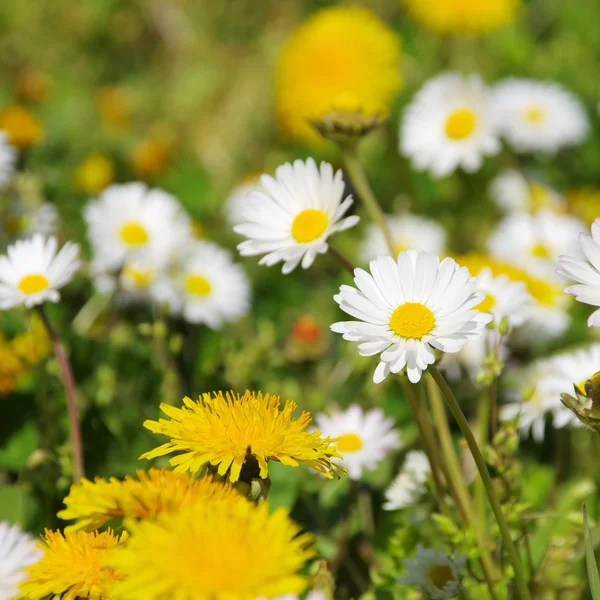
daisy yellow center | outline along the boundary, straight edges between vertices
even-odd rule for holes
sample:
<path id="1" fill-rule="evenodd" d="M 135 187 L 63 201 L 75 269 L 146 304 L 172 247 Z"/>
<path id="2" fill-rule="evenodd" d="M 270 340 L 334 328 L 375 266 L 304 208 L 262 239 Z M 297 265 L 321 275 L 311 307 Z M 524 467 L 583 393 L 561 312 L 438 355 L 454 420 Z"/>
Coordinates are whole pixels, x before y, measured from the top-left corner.
<path id="1" fill-rule="evenodd" d="M 343 453 L 346 452 L 354 452 L 362 448 L 363 444 L 362 439 L 357 434 L 353 433 L 349 433 L 339 436 L 336 445 L 338 450 Z"/>
<path id="2" fill-rule="evenodd" d="M 528 106 L 524 111 L 525 120 L 529 123 L 534 124 L 539 124 L 544 118 L 544 111 L 540 107 L 536 106 Z"/>
<path id="3" fill-rule="evenodd" d="M 138 223 L 134 222 L 130 222 L 123 225 L 120 232 L 121 238 L 127 245 L 134 246 L 141 246 L 147 243 L 149 237 L 146 229 Z"/>
<path id="4" fill-rule="evenodd" d="M 27 275 L 21 279 L 18 285 L 18 289 L 23 293 L 28 295 L 37 293 L 46 289 L 49 285 L 49 281 L 44 275 L 40 274 L 31 274 Z"/>
<path id="5" fill-rule="evenodd" d="M 396 334 L 404 338 L 419 339 L 426 335 L 434 328 L 435 322 L 435 318 L 433 312 L 427 307 L 420 303 L 408 302 L 397 307 L 393 313 L 390 320 L 390 327 Z"/>
<path id="6" fill-rule="evenodd" d="M 301 243 L 309 243 L 320 237 L 326 229 L 329 220 L 327 215 L 324 211 L 317 209 L 307 209 L 297 214 L 293 221 L 291 233 L 296 242 Z"/>
<path id="7" fill-rule="evenodd" d="M 538 243 L 533 245 L 530 251 L 533 256 L 537 258 L 546 259 L 551 258 L 552 254 L 548 247 L 542 243 Z"/>
<path id="8" fill-rule="evenodd" d="M 477 118 L 474 112 L 470 109 L 459 109 L 450 114 L 446 121 L 445 128 L 446 135 L 453 140 L 462 140 L 468 137 L 475 129 L 477 122 Z"/>
<path id="9" fill-rule="evenodd" d="M 396 243 L 394 246 L 394 250 L 396 255 L 400 254 L 400 253 L 408 250 L 409 248 L 410 247 L 402 243 Z"/>
<path id="10" fill-rule="evenodd" d="M 537 210 L 543 207 L 547 203 L 548 197 L 548 192 L 546 188 L 538 183 L 533 182 L 529 186 L 529 192 L 531 203 L 533 210 Z"/>
<path id="11" fill-rule="evenodd" d="M 125 270 L 127 275 L 133 282 L 136 286 L 141 287 L 148 287 L 152 282 L 153 276 L 151 271 L 146 271 L 138 269 L 132 266 L 127 266 Z"/>
<path id="12" fill-rule="evenodd" d="M 480 304 L 475 307 L 477 311 L 478 310 L 482 312 L 490 312 L 494 306 L 496 302 L 494 295 L 486 294 L 485 298 Z"/>
<path id="13" fill-rule="evenodd" d="M 430 570 L 428 574 L 428 578 L 434 586 L 439 589 L 443 589 L 447 583 L 455 581 L 455 578 L 451 568 L 445 565 L 436 565 Z"/>
<path id="14" fill-rule="evenodd" d="M 185 291 L 189 294 L 201 297 L 204 297 L 210 294 L 212 287 L 209 281 L 204 277 L 200 275 L 191 274 L 186 276 L 184 285 Z"/>

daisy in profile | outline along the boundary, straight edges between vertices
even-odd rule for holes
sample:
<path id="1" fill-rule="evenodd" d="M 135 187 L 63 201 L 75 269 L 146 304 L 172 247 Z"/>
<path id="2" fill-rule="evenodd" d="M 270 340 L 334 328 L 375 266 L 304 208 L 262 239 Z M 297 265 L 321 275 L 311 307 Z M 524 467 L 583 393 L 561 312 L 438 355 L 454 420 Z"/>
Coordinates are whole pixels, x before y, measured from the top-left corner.
<path id="1" fill-rule="evenodd" d="M 410 559 L 405 559 L 404 564 L 406 575 L 397 581 L 402 584 L 418 586 L 426 597 L 435 600 L 444 600 L 455 597 L 461 590 L 461 581 L 467 557 L 456 554 L 451 557 L 439 550 L 431 550 L 418 545 L 416 554 Z"/>
<path id="2" fill-rule="evenodd" d="M 237 225 L 242 224 L 245 220 L 243 216 L 244 209 L 250 193 L 261 190 L 260 181 L 259 177 L 253 175 L 247 177 L 239 184 L 232 189 L 229 195 L 226 199 L 223 207 L 225 216 L 229 224 L 233 227 Z"/>
<path id="3" fill-rule="evenodd" d="M 322 434 L 331 438 L 336 438 L 336 448 L 343 458 L 340 462 L 347 470 L 350 478 L 357 480 L 361 478 L 363 470 L 374 470 L 379 462 L 395 449 L 402 447 L 398 431 L 393 428 L 394 421 L 386 417 L 381 409 L 374 409 L 364 412 L 360 406 L 354 404 L 344 411 L 338 411 L 330 416 L 320 413 L 316 415 L 315 420 Z"/>
<path id="4" fill-rule="evenodd" d="M 0 522 L 0 599 L 5 600 L 12 600 L 20 597 L 19 586 L 28 576 L 26 569 L 40 560 L 42 553 L 37 547 L 33 537 L 21 531 L 16 525 L 11 526 L 8 522 Z"/>
<path id="5" fill-rule="evenodd" d="M 107 600 L 112 586 L 121 578 L 120 574 L 104 564 L 105 559 L 111 550 L 125 543 L 129 535 L 125 532 L 118 536 L 110 530 L 102 533 L 73 532 L 64 534 L 47 530 L 43 536 L 40 546 L 43 552 L 42 558 L 27 570 L 28 577 L 21 585 L 19 598 L 26 600 L 40 600 L 48 596 L 62 596 L 66 599 L 89 598 L 100 600 Z"/>
<path id="6" fill-rule="evenodd" d="M 410 248 L 427 251 L 439 255 L 443 254 L 446 246 L 446 233 L 442 226 L 430 219 L 415 215 L 404 214 L 386 217 L 395 245 L 395 255 Z M 361 248 L 361 257 L 363 261 L 367 262 L 383 254 L 389 254 L 389 249 L 381 230 L 376 224 L 370 224 L 367 228 L 366 235 Z"/>
<path id="7" fill-rule="evenodd" d="M 191 229 L 189 219 L 175 197 L 159 189 L 148 189 L 144 183 L 137 182 L 110 186 L 103 191 L 98 198 L 89 202 L 84 212 L 84 216 L 88 226 L 88 233 L 94 253 L 94 264 L 107 271 L 119 269 L 128 260 L 148 257 L 158 262 L 167 263 L 178 249 L 183 248 L 191 237 Z"/>
<path id="8" fill-rule="evenodd" d="M 387 511 L 393 511 L 403 509 L 416 503 L 426 492 L 426 482 L 431 470 L 430 464 L 424 452 L 420 451 L 409 451 L 406 456 L 402 468 L 385 492 L 385 502 L 382 508 Z"/>
<path id="9" fill-rule="evenodd" d="M 354 281 L 357 287 L 341 286 L 339 294 L 334 297 L 341 309 L 358 320 L 334 323 L 330 329 L 341 334 L 345 340 L 358 343 L 359 353 L 363 356 L 379 355 L 380 360 L 373 377 L 374 383 L 380 383 L 391 373 L 399 373 L 406 368 L 409 380 L 414 383 L 419 381 L 424 370 L 436 361 L 434 350 L 453 353 L 458 351 L 470 340 L 481 336 L 486 325 L 493 317 L 489 314 L 480 312 L 474 308 L 484 300 L 484 294 L 475 292 L 475 281 L 466 268 L 462 268 L 450 257 L 440 262 L 436 255 L 422 251 L 409 250 L 399 254 L 396 262 L 391 256 L 381 256 L 370 262 L 370 273 L 356 268 Z"/>
<path id="10" fill-rule="evenodd" d="M 577 98 L 558 84 L 518 78 L 509 78 L 496 85 L 493 91 L 492 102 L 493 112 L 498 127 L 501 133 L 517 152 L 535 152 L 554 153 L 561 148 L 582 143 L 589 133 L 589 122 L 583 106 Z"/>
<path id="11" fill-rule="evenodd" d="M 507 213 L 518 212 L 536 213 L 541 210 L 546 210 L 559 213 L 566 212 L 566 203 L 564 198 L 554 190 L 546 185 L 534 180 L 529 180 L 518 171 L 513 169 L 507 169 L 500 173 L 492 182 L 490 189 L 491 196 L 495 203 L 502 211 Z"/>
<path id="12" fill-rule="evenodd" d="M 5 189 L 11 181 L 15 171 L 15 166 L 17 158 L 17 151 L 13 146 L 9 144 L 6 134 L 0 130 L 0 190 Z"/>
<path id="13" fill-rule="evenodd" d="M 251 193 L 243 210 L 244 223 L 236 226 L 233 230 L 249 239 L 237 245 L 242 256 L 263 255 L 259 263 L 270 266 L 283 261 L 283 273 L 288 274 L 300 263 L 305 270 L 311 266 L 318 254 L 327 253 L 329 237 L 334 233 L 345 230 L 355 225 L 359 220 L 358 216 L 343 217 L 353 203 L 351 196 L 344 198 L 344 182 L 341 171 L 334 172 L 331 164 L 322 162 L 319 168 L 313 159 L 309 158 L 305 163 L 297 159 L 293 164 L 287 163 L 277 168 L 274 178 L 264 174 L 260 179 L 263 190 Z"/>
<path id="14" fill-rule="evenodd" d="M 121 270 L 119 280 L 120 288 L 128 299 L 142 300 L 148 300 L 151 295 L 152 288 L 156 283 L 161 272 L 153 262 L 149 260 L 134 259 L 134 260 L 126 262 Z"/>
<path id="15" fill-rule="evenodd" d="M 60 221 L 57 209 L 53 204 L 46 202 L 40 204 L 28 205 L 23 200 L 10 205 L 3 222 L 0 226 L 0 231 L 2 230 L 12 237 L 17 237 L 22 238 L 29 237 L 37 233 L 47 236 L 53 235 L 56 231 Z"/>
<path id="16" fill-rule="evenodd" d="M 302 531 L 290 518 L 286 509 L 280 508 L 270 514 L 267 502 L 258 505 L 240 498 L 208 503 L 199 502 L 167 515 L 163 515 L 154 521 L 127 522 L 132 534 L 126 546 L 118 549 L 108 558 L 107 565 L 123 574 L 123 579 L 114 586 L 114 598 L 129 599 L 161 600 L 168 598 L 207 600 L 248 600 L 256 598 L 272 598 L 286 594 L 300 595 L 306 588 L 309 580 L 302 572 L 306 562 L 315 556 L 313 535 Z"/>
<path id="17" fill-rule="evenodd" d="M 58 243 L 55 237 L 45 238 L 38 234 L 29 239 L 21 240 L 8 247 L 7 256 L 0 256 L 0 310 L 9 309 L 19 305 L 24 305 L 29 308 L 47 301 L 58 302 L 60 298 L 59 289 L 68 284 L 79 267 L 79 245 L 68 242 L 58 251 Z"/>
<path id="18" fill-rule="evenodd" d="M 444 177 L 461 168 L 468 172 L 475 172 L 481 167 L 484 157 L 497 154 L 500 150 L 500 145 L 491 113 L 488 90 L 482 80 L 476 75 L 465 75 L 453 72 L 445 72 L 426 82 L 406 109 L 400 126 L 400 152 L 411 160 L 415 170 L 429 170 L 435 177 Z"/>
<path id="19" fill-rule="evenodd" d="M 295 420 L 292 415 L 297 407 L 295 402 L 287 400 L 282 409 L 278 396 L 247 391 L 243 395 L 218 392 L 203 395 L 195 402 L 186 396 L 183 408 L 176 408 L 162 403 L 161 409 L 171 420 L 145 421 L 144 426 L 154 433 L 169 437 L 170 441 L 155 449 L 142 455 L 143 460 L 177 453 L 170 461 L 176 472 L 197 473 L 203 465 L 212 465 L 220 476 L 225 476 L 233 483 L 239 480 L 245 464 L 250 471 L 256 464 L 256 474 L 263 479 L 268 478 L 268 460 L 275 460 L 289 466 L 298 466 L 301 461 L 332 479 L 337 468 L 331 459 L 340 457 L 332 440 L 321 436 L 319 431 L 306 431 L 312 417 L 305 411 Z"/>
<path id="20" fill-rule="evenodd" d="M 577 301 L 594 306 L 600 307 L 600 219 L 596 219 L 591 225 L 591 235 L 580 233 L 578 239 L 584 258 L 580 258 L 579 253 L 575 257 L 566 255 L 559 257 L 560 268 L 557 273 L 578 282 L 566 288 L 565 292 L 574 296 Z M 587 322 L 589 327 L 600 327 L 600 308 L 591 314 Z"/>

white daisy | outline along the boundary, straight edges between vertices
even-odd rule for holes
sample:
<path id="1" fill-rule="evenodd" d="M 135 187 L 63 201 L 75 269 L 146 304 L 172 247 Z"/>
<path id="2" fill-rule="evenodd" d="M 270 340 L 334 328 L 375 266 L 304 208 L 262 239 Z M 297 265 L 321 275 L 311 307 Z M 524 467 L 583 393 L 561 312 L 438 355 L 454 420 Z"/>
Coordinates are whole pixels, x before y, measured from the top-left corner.
<path id="1" fill-rule="evenodd" d="M 507 169 L 502 172 L 492 181 L 490 189 L 491 197 L 499 208 L 505 212 L 526 212 L 533 213 L 545 209 L 555 212 L 563 212 L 567 209 L 565 199 L 557 192 L 546 185 L 534 180 L 529 180 L 518 171 L 513 169 Z"/>
<path id="2" fill-rule="evenodd" d="M 57 230 L 59 223 L 59 217 L 58 212 L 55 206 L 47 202 L 30 206 L 22 200 L 11 205 L 1 228 L 7 233 L 12 236 L 21 237 L 27 237 L 37 233 L 47 236 L 53 235 Z"/>
<path id="3" fill-rule="evenodd" d="M 72 277 L 79 267 L 79 245 L 68 241 L 57 254 L 58 244 L 55 237 L 45 238 L 39 233 L 29 239 L 21 240 L 8 247 L 7 256 L 0 256 L 0 309 L 7 309 L 23 304 L 29 308 L 47 301 L 56 302 L 60 299 L 59 289 L 71 281 Z"/>
<path id="4" fill-rule="evenodd" d="M 84 214 L 88 227 L 88 233 L 95 256 L 95 263 L 107 270 L 120 268 L 126 260 L 149 257 L 153 260 L 166 263 L 177 250 L 185 246 L 191 238 L 191 229 L 189 219 L 175 197 L 159 189 L 148 189 L 144 183 L 137 182 L 127 184 L 110 186 L 103 191 L 97 199 L 90 201 L 86 207 Z"/>
<path id="5" fill-rule="evenodd" d="M 594 306 L 600 306 L 600 217 L 591 224 L 591 236 L 585 233 L 580 233 L 578 237 L 582 252 L 585 258 L 566 256 L 560 256 L 559 261 L 560 266 L 558 273 L 577 282 L 563 290 L 567 293 L 574 295 L 577 301 Z M 588 327 L 600 327 L 600 308 L 591 314 L 588 320 Z"/>
<path id="6" fill-rule="evenodd" d="M 359 343 L 359 353 L 363 356 L 380 355 L 380 361 L 374 373 L 374 381 L 379 384 L 391 373 L 397 373 L 407 368 L 409 380 L 414 383 L 419 382 L 423 370 L 435 362 L 434 349 L 449 352 L 458 352 L 469 339 L 480 337 L 486 324 L 490 322 L 492 316 L 474 309 L 484 298 L 483 294 L 474 292 L 475 281 L 466 270 L 449 257 L 440 262 L 436 255 L 422 251 L 409 250 L 398 255 L 397 262 L 389 256 L 381 256 L 370 262 L 370 273 L 356 268 L 354 281 L 358 289 L 344 285 L 334 299 L 345 312 L 360 320 L 334 323 L 330 328 L 347 340 Z"/>
<path id="7" fill-rule="evenodd" d="M 496 85 L 492 94 L 492 106 L 496 122 L 501 132 L 514 149 L 520 152 L 540 152 L 553 153 L 563 147 L 582 143 L 589 133 L 588 118 L 582 105 L 576 97 L 558 84 L 525 79 L 509 78 Z"/>
<path id="8" fill-rule="evenodd" d="M 584 224 L 574 216 L 560 215 L 547 211 L 542 211 L 534 215 L 523 213 L 515 213 L 507 216 L 496 228 L 488 240 L 488 249 L 493 256 L 500 259 L 512 261 L 538 276 L 556 280 L 555 274 L 556 262 L 561 254 L 579 254 L 577 242 L 578 234 L 585 229 Z"/>
<path id="9" fill-rule="evenodd" d="M 176 313 L 182 313 L 184 319 L 192 323 L 203 323 L 213 329 L 219 329 L 223 324 L 237 320 L 249 312 L 251 299 L 251 289 L 245 273 L 241 267 L 233 262 L 230 253 L 214 244 L 206 242 L 196 242 L 191 251 L 181 267 L 181 271 L 152 291 L 158 301 L 168 301 L 171 305 L 171 310 Z"/>
<path id="10" fill-rule="evenodd" d="M 237 245 L 241 255 L 246 256 L 264 254 L 259 263 L 270 266 L 283 261 L 283 273 L 289 273 L 301 262 L 303 268 L 309 268 L 318 254 L 324 254 L 328 248 L 328 238 L 334 233 L 345 230 L 355 225 L 359 220 L 358 216 L 343 217 L 353 202 L 350 195 L 343 200 L 344 184 L 341 171 L 334 172 L 331 164 L 322 162 L 319 169 L 313 159 L 309 158 L 305 163 L 297 159 L 293 164 L 286 163 L 277 169 L 274 178 L 264 174 L 260 180 L 263 190 L 251 192 L 243 211 L 244 223 L 235 226 L 233 230 L 249 239 Z"/>
<path id="11" fill-rule="evenodd" d="M 260 179 L 256 177 L 245 180 L 243 183 L 238 185 L 231 191 L 224 204 L 224 212 L 228 222 L 232 227 L 239 225 L 245 222 L 244 213 L 244 208 L 248 200 L 249 194 L 256 191 L 261 191 Z"/>
<path id="12" fill-rule="evenodd" d="M 341 464 L 347 469 L 350 478 L 356 480 L 361 478 L 363 469 L 369 471 L 375 469 L 378 463 L 393 450 L 401 446 L 398 430 L 393 429 L 394 420 L 385 417 L 382 409 L 374 409 L 364 412 L 360 406 L 355 404 L 343 411 L 339 411 L 330 416 L 321 413 L 317 414 L 315 418 L 318 428 L 325 437 L 337 438 L 336 446 L 338 451 L 343 457 Z"/>
<path id="13" fill-rule="evenodd" d="M 425 482 L 426 482 L 431 470 L 429 462 L 424 452 L 420 451 L 409 451 L 406 456 L 402 468 L 385 492 L 385 502 L 382 508 L 387 511 L 392 511 L 402 509 L 414 504 L 425 494 L 426 490 Z"/>
<path id="14" fill-rule="evenodd" d="M 430 170 L 436 177 L 442 177 L 450 174 L 460 167 L 469 172 L 476 172 L 481 166 L 484 156 L 492 156 L 499 152 L 500 146 L 490 109 L 488 90 L 482 80 L 476 75 L 465 75 L 453 72 L 445 72 L 425 83 L 405 111 L 400 130 L 400 152 L 411 159 L 414 167 L 418 170 Z"/>
<path id="15" fill-rule="evenodd" d="M 405 559 L 404 564 L 407 575 L 397 581 L 402 584 L 418 586 L 427 598 L 433 600 L 444 600 L 454 597 L 460 592 L 462 575 L 466 562 L 466 557 L 455 554 L 452 558 L 439 550 L 431 550 L 418 545 L 416 554 L 410 559 Z"/>
<path id="16" fill-rule="evenodd" d="M 0 131 L 0 190 L 5 189 L 11 181 L 15 171 L 15 166 L 17 158 L 17 151 L 13 146 L 8 143 L 8 138 L 4 132 Z"/>
<path id="17" fill-rule="evenodd" d="M 446 243 L 446 234 L 442 226 L 432 220 L 419 216 L 407 214 L 386 217 L 395 245 L 395 255 L 410 248 L 427 251 L 439 255 L 444 252 Z M 388 246 L 380 228 L 374 224 L 370 224 L 367 228 L 366 235 L 361 248 L 361 258 L 365 263 L 380 255 L 389 254 Z"/>
<path id="18" fill-rule="evenodd" d="M 27 578 L 26 569 L 40 560 L 43 553 L 38 547 L 33 537 L 23 532 L 16 525 L 12 526 L 6 522 L 0 522 L 0 600 L 11 600 L 19 596 L 19 584 Z"/>

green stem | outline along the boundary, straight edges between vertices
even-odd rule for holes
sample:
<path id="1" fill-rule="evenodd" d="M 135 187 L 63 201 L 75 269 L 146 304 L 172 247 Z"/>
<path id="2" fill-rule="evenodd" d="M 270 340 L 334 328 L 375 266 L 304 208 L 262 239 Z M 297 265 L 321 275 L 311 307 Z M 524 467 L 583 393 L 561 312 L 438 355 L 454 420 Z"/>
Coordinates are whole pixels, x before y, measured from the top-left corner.
<path id="1" fill-rule="evenodd" d="M 468 423 L 458 403 L 446 381 L 434 364 L 428 369 L 445 398 L 448 406 L 459 426 L 471 452 L 486 490 L 491 507 L 497 522 L 511 561 L 513 565 L 517 589 L 522 600 L 530 600 L 528 588 L 520 558 L 511 536 L 509 527 L 494 491 L 492 481 L 487 466 Z"/>
<path id="2" fill-rule="evenodd" d="M 350 178 L 352 183 L 371 218 L 379 227 L 383 234 L 392 256 L 395 256 L 395 243 L 388 224 L 383 212 L 370 186 L 363 167 L 356 150 L 356 147 L 345 149 L 343 153 L 345 168 Z"/>
<path id="3" fill-rule="evenodd" d="M 489 432 L 490 412 L 492 400 L 493 386 L 483 388 L 477 411 L 477 419 L 478 441 L 481 446 L 484 446 L 488 441 Z M 475 496 L 477 521 L 481 529 L 485 531 L 487 527 L 487 502 L 485 489 L 483 481 L 480 477 L 475 483 Z"/>

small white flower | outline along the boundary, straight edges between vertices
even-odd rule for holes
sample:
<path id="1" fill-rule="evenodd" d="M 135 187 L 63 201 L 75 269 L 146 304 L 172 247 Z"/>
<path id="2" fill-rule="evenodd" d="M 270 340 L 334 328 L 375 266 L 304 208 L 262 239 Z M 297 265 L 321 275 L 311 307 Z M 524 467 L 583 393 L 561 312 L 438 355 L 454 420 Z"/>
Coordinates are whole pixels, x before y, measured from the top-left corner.
<path id="1" fill-rule="evenodd" d="M 588 118 L 580 101 L 572 94 L 557 84 L 525 79 L 509 78 L 495 86 L 492 96 L 493 112 L 500 130 L 514 149 L 520 152 L 540 152 L 553 153 L 563 147 L 578 144 L 584 141 L 589 132 Z"/>
<path id="2" fill-rule="evenodd" d="M 566 215 L 560 215 L 547 211 L 542 211 L 534 215 L 523 213 L 515 213 L 507 216 L 497 227 L 488 240 L 488 248 L 493 257 L 514 262 L 534 274 L 549 279 L 557 279 L 555 275 L 556 263 L 561 254 L 578 254 L 577 240 L 578 234 L 586 228 L 579 219 Z"/>
<path id="3" fill-rule="evenodd" d="M 414 167 L 418 170 L 429 170 L 437 177 L 442 177 L 450 174 L 460 167 L 468 172 L 475 172 L 480 168 L 484 157 L 497 154 L 501 149 L 490 110 L 489 93 L 485 85 L 477 75 L 465 75 L 453 72 L 446 72 L 426 82 L 406 109 L 402 120 L 400 132 L 400 152 L 411 159 Z"/>
<path id="4" fill-rule="evenodd" d="M 7 136 L 4 132 L 0 131 L 0 190 L 5 189 L 11 181 L 15 171 L 15 166 L 17 158 L 17 150 L 11 145 L 8 142 Z"/>
<path id="5" fill-rule="evenodd" d="M 419 586 L 427 598 L 433 600 L 444 600 L 454 597 L 460 592 L 462 575 L 466 562 L 466 557 L 455 554 L 452 558 L 439 550 L 431 550 L 418 545 L 416 554 L 410 559 L 405 559 L 404 564 L 407 575 L 397 581 L 407 585 Z"/>
<path id="6" fill-rule="evenodd" d="M 389 256 L 381 256 L 370 262 L 370 273 L 358 268 L 354 270 L 356 288 L 344 285 L 334 298 L 342 310 L 360 320 L 334 323 L 330 329 L 342 334 L 345 340 L 358 343 L 359 353 L 363 356 L 380 355 L 380 361 L 374 373 L 374 383 L 381 383 L 390 373 L 398 373 L 406 367 L 409 379 L 413 383 L 419 382 L 423 370 L 435 362 L 434 349 L 449 352 L 458 352 L 469 339 L 480 337 L 486 324 L 493 318 L 474 309 L 484 298 L 483 294 L 474 292 L 475 282 L 466 268 L 460 266 L 450 257 L 440 262 L 438 257 L 431 253 L 412 250 L 398 254 L 397 262 Z"/>
<path id="7" fill-rule="evenodd" d="M 226 323 L 234 321 L 247 314 L 250 308 L 251 292 L 249 283 L 245 273 L 241 267 L 233 262 L 229 252 L 209 242 L 196 242 L 176 275 L 162 282 L 157 282 L 157 287 L 153 288 L 153 293 L 157 301 L 170 303 L 172 312 L 181 313 L 184 319 L 192 323 L 203 323 L 213 329 L 218 329 Z"/>
<path id="8" fill-rule="evenodd" d="M 600 218 L 594 221 L 591 227 L 591 236 L 585 233 L 579 233 L 579 243 L 585 259 L 568 256 L 560 256 L 559 261 L 560 266 L 558 273 L 577 282 L 563 290 L 567 293 L 574 295 L 577 301 L 594 306 L 600 306 Z M 591 314 L 588 320 L 588 327 L 600 327 L 600 308 Z"/>
<path id="9" fill-rule="evenodd" d="M 334 172 L 331 164 L 322 162 L 319 169 L 313 159 L 309 158 L 305 163 L 297 159 L 293 164 L 287 163 L 277 168 L 274 178 L 264 174 L 260 179 L 262 190 L 251 192 L 243 209 L 244 222 L 233 229 L 248 239 L 238 245 L 241 256 L 264 255 L 258 263 L 270 266 L 283 261 L 283 273 L 290 273 L 299 263 L 306 269 L 310 267 L 318 254 L 324 254 L 328 248 L 328 238 L 334 233 L 345 230 L 355 225 L 359 220 L 358 215 L 342 218 L 354 201 L 350 196 L 343 200 L 344 184 L 341 171 Z"/>
<path id="10" fill-rule="evenodd" d="M 6 522 L 0 522 L 0 600 L 11 600 L 19 597 L 19 584 L 28 578 L 26 569 L 40 560 L 43 553 L 37 546 L 33 537 L 21 531 L 18 526 L 12 526 Z"/>
<path id="11" fill-rule="evenodd" d="M 386 217 L 395 246 L 394 256 L 410 248 L 427 251 L 439 255 L 444 252 L 446 243 L 446 234 L 442 226 L 432 220 L 419 216 L 407 214 Z M 370 224 L 367 229 L 366 235 L 361 248 L 361 258 L 365 263 L 380 255 L 389 254 L 388 246 L 380 228 L 374 224 Z"/>
<path id="12" fill-rule="evenodd" d="M 499 174 L 492 182 L 490 189 L 491 197 L 499 208 L 505 212 L 526 212 L 533 213 L 544 209 L 559 213 L 566 209 L 565 199 L 558 193 L 549 187 L 535 180 L 527 180 L 518 170 L 508 169 Z"/>
<path id="13" fill-rule="evenodd" d="M 261 190 L 260 179 L 257 177 L 245 181 L 237 186 L 231 191 L 224 204 L 224 212 L 228 222 L 232 227 L 239 225 L 245 222 L 244 216 L 244 209 L 248 200 L 250 193 Z"/>
<path id="14" fill-rule="evenodd" d="M 110 186 L 103 191 L 98 198 L 89 202 L 85 209 L 84 216 L 88 226 L 88 233 L 94 253 L 94 262 L 106 270 L 115 270 L 120 268 L 126 260 L 149 258 L 157 262 L 167 263 L 178 249 L 184 247 L 191 240 L 191 229 L 189 219 L 175 197 L 159 189 L 148 189 L 144 183 L 136 182 L 127 184 Z"/>
<path id="15" fill-rule="evenodd" d="M 37 233 L 31 239 L 21 240 L 8 247 L 7 256 L 0 256 L 0 309 L 7 309 L 23 304 L 29 308 L 47 301 L 56 302 L 60 299 L 59 289 L 69 283 L 80 265 L 78 258 L 80 246 L 68 241 L 59 252 L 57 240 L 53 237 L 47 239 Z"/>
<path id="16" fill-rule="evenodd" d="M 361 478 L 363 470 L 374 470 L 378 463 L 393 450 L 401 446 L 398 431 L 393 428 L 394 420 L 385 417 L 382 409 L 374 409 L 364 412 L 360 406 L 354 404 L 345 410 L 336 412 L 330 416 L 321 413 L 317 414 L 315 418 L 318 428 L 325 437 L 338 438 L 336 444 L 337 449 L 344 459 L 339 462 L 348 470 L 349 478 L 357 480 Z"/>
<path id="17" fill-rule="evenodd" d="M 426 482 L 431 470 L 428 459 L 424 452 L 420 451 L 409 451 L 406 456 L 401 470 L 385 492 L 385 502 L 382 508 L 387 511 L 392 511 L 402 509 L 414 504 L 425 494 L 426 490 L 425 482 Z"/>
<path id="18" fill-rule="evenodd" d="M 30 206 L 24 202 L 20 201 L 12 204 L 9 208 L 6 220 L 0 228 L 7 232 L 9 235 L 22 238 L 30 236 L 37 233 L 47 236 L 53 235 L 58 228 L 59 220 L 58 212 L 55 206 L 47 202 Z"/>

